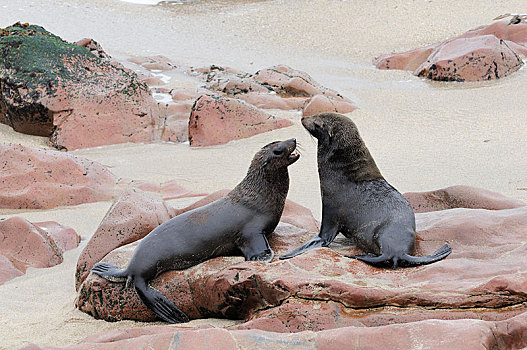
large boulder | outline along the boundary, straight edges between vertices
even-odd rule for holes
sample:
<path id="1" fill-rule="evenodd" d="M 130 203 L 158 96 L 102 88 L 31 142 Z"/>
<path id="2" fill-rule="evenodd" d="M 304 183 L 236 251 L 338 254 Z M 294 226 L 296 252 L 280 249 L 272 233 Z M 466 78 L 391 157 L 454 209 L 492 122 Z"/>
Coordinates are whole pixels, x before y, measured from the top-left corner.
<path id="1" fill-rule="evenodd" d="M 14 217 L 0 221 L 0 285 L 11 279 L 24 274 L 28 267 L 43 268 L 54 266 L 63 262 L 63 252 L 77 247 L 80 241 L 80 238 L 73 229 L 61 225 L 55 222 L 50 222 L 32 223 L 20 217 Z"/>
<path id="2" fill-rule="evenodd" d="M 367 328 L 361 327 L 348 327 L 315 332 L 307 331 L 292 334 L 261 331 L 262 330 L 234 330 L 205 327 L 194 329 L 166 326 L 158 326 L 117 329 L 90 336 L 78 344 L 63 348 L 72 350 L 93 349 L 107 350 L 130 349 L 165 348 L 175 347 L 179 350 L 209 349 L 238 350 L 269 349 L 284 350 L 294 349 L 319 350 L 342 349 L 415 349 L 432 350 L 457 349 L 461 347 L 465 349 L 521 349 L 527 347 L 527 312 L 504 321 L 461 320 L 432 320 Z M 60 348 L 39 347 L 33 344 L 24 348 L 25 350 L 48 349 L 58 349 Z"/>
<path id="3" fill-rule="evenodd" d="M 139 80 L 136 74 L 117 63 L 102 58 L 94 44 L 84 41 L 78 45 L 68 43 L 39 26 L 18 23 L 2 30 L 0 34 L 0 122 L 11 126 L 17 131 L 38 136 L 49 136 L 52 144 L 57 148 L 70 150 L 80 148 L 127 142 L 147 142 L 155 139 L 159 115 L 155 114 L 157 105 L 145 83 Z"/>
<path id="4" fill-rule="evenodd" d="M 400 53 L 386 54 L 374 59 L 373 64 L 379 69 L 397 69 L 413 71 L 415 75 L 435 80 L 450 81 L 472 81 L 496 79 L 506 76 L 519 69 L 524 64 L 520 56 L 527 57 L 527 23 L 512 24 L 502 21 L 489 25 L 476 28 L 456 37 L 437 44 Z"/>
<path id="5" fill-rule="evenodd" d="M 186 197 L 203 196 L 203 193 L 196 193 L 181 186 L 174 181 L 159 184 L 143 181 L 135 181 L 128 179 L 119 179 L 104 166 L 96 162 L 64 152 L 27 147 L 22 145 L 0 144 L 0 158 L 2 162 L 0 169 L 0 208 L 23 209 L 43 209 L 101 201 L 108 201 L 118 197 L 124 191 L 130 188 L 135 188 L 158 194 L 165 200 Z"/>
<path id="6" fill-rule="evenodd" d="M 447 319 L 477 318 L 487 320 L 503 320 L 522 313 L 527 302 L 527 257 L 523 241 L 527 231 L 527 206 L 510 209 L 493 210 L 460 208 L 415 214 L 418 231 L 415 256 L 429 254 L 446 242 L 453 247 L 453 253 L 445 260 L 426 266 L 395 270 L 375 268 L 342 255 L 359 253 L 345 238 L 340 238 L 329 248 L 316 249 L 286 261 L 275 260 L 271 263 L 245 262 L 242 257 L 218 257 L 183 271 L 168 271 L 157 278 L 150 284 L 164 294 L 191 318 L 220 317 L 247 320 L 239 328 L 254 328 L 282 332 L 295 332 L 353 326 L 371 327 L 436 318 Z M 96 317 L 108 320 L 132 319 L 144 321 L 155 320 L 155 315 L 143 305 L 132 289 L 122 290 L 122 284 L 111 282 L 92 274 L 80 286 L 76 307 Z M 277 256 L 308 240 L 314 233 L 299 227 L 281 222 L 273 234 L 270 243 Z M 127 265 L 135 245 L 127 245 L 108 254 L 103 260 L 122 266 Z M 481 196 L 483 204 L 474 203 L 475 195 L 469 202 L 474 207 L 485 207 L 487 199 Z"/>
<path id="7" fill-rule="evenodd" d="M 75 275 L 75 285 L 77 290 L 81 283 L 85 280 L 94 264 L 98 262 L 105 257 L 108 253 L 117 248 L 140 239 L 144 237 L 160 224 L 170 219 L 174 213 L 169 209 L 164 201 L 135 188 L 131 188 L 115 201 L 103 219 L 95 233 L 92 236 L 89 243 L 81 253 L 77 263 Z"/>
<path id="8" fill-rule="evenodd" d="M 446 42 L 435 49 L 429 57 L 416 69 L 415 74 L 421 77 L 425 77 L 432 80 L 445 81 L 478 81 L 496 79 L 504 77 L 518 70 L 524 64 L 519 55 L 508 46 L 506 42 L 493 35 L 485 35 L 466 38 L 460 38 Z"/>
<path id="9" fill-rule="evenodd" d="M 189 123 L 188 138 L 191 146 L 206 146 L 224 144 L 230 141 L 249 137 L 257 134 L 292 125 L 291 121 L 284 119 L 279 119 L 255 107 L 240 100 L 222 97 L 212 96 L 202 96 L 196 100 L 191 113 Z"/>
<path id="10" fill-rule="evenodd" d="M 118 178 L 105 167 L 100 164 L 81 157 L 77 157 L 63 152 L 33 148 L 20 145 L 0 144 L 0 158 L 2 162 L 0 170 L 0 208 L 25 209 L 40 209 L 109 200 L 114 196 L 114 191 Z"/>

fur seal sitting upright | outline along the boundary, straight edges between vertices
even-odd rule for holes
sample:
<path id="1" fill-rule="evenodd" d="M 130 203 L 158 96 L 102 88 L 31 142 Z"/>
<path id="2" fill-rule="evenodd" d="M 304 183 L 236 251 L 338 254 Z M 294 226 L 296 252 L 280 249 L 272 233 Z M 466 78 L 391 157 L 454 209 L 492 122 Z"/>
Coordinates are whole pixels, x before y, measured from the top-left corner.
<path id="1" fill-rule="evenodd" d="M 415 235 L 415 217 L 412 208 L 403 196 L 384 179 L 359 134 L 356 125 L 346 116 L 334 113 L 323 113 L 314 116 L 302 118 L 302 124 L 318 141 L 317 156 L 322 198 L 322 220 L 320 233 L 309 241 L 295 250 L 280 257 L 280 259 L 290 258 L 317 247 L 327 247 L 339 232 L 353 240 L 356 246 L 369 254 L 349 256 L 375 266 L 390 266 L 394 268 L 429 264 L 445 258 L 451 253 L 451 248 L 445 244 L 432 255 L 421 257 L 410 256 L 414 249 Z"/>
<path id="2" fill-rule="evenodd" d="M 283 211 L 289 186 L 288 166 L 299 160 L 299 154 L 295 152 L 296 140 L 292 139 L 286 141 L 270 143 L 257 152 L 252 161 L 246 176 L 233 190 L 224 197 L 207 205 L 177 216 L 157 227 L 140 241 L 126 269 L 121 269 L 117 266 L 103 262 L 96 263 L 90 271 L 114 282 L 126 282 L 127 288 L 132 282 L 141 300 L 163 320 L 170 323 L 187 322 L 189 318 L 163 295 L 149 286 L 148 282 L 164 271 L 185 269 L 217 256 L 231 255 L 241 251 L 246 260 L 257 261 L 271 261 L 274 255 L 268 243 L 267 238 L 278 224 Z"/>

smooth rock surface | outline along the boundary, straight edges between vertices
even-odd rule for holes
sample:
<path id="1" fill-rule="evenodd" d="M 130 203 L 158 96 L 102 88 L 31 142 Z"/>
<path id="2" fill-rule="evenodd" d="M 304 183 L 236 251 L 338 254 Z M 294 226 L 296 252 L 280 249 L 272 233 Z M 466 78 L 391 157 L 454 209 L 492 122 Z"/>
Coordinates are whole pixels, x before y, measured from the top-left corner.
<path id="1" fill-rule="evenodd" d="M 494 349 L 521 349 L 527 347 L 527 312 L 503 321 L 459 320 L 450 321 L 440 320 L 432 320 L 367 328 L 361 327 L 349 327 L 326 330 L 317 332 L 307 331 L 292 334 L 268 332 L 259 330 L 232 330 L 212 328 L 191 329 L 171 326 L 155 326 L 114 330 L 91 336 L 79 343 L 62 349 L 102 349 L 107 350 L 128 349 L 175 348 L 179 350 L 208 349 L 236 350 L 271 349 L 311 349 L 315 350 L 344 349 L 415 349 L 432 350 L 459 349 L 461 342 L 463 349 L 475 350 Z M 49 347 L 39 347 L 35 345 L 28 345 L 24 350 L 39 349 L 60 349 Z"/>
<path id="2" fill-rule="evenodd" d="M 224 144 L 230 141 L 245 138 L 275 129 L 294 125 L 291 121 L 283 119 L 279 119 L 255 107 L 240 100 L 222 97 L 208 96 L 202 96 L 196 100 L 192 110 L 189 122 L 188 138 L 191 146 L 207 146 Z"/>
<path id="3" fill-rule="evenodd" d="M 26 271 L 28 267 L 43 268 L 54 266 L 63 262 L 63 252 L 77 247 L 80 241 L 80 238 L 73 229 L 61 225 L 55 222 L 32 223 L 20 217 L 17 216 L 0 221 L 0 285 L 15 277 L 23 275 Z"/>
<path id="4" fill-rule="evenodd" d="M 25 209 L 39 209 L 109 200 L 114 196 L 114 190 L 118 179 L 105 167 L 98 163 L 63 152 L 33 148 L 20 145 L 0 144 L 0 208 Z"/>

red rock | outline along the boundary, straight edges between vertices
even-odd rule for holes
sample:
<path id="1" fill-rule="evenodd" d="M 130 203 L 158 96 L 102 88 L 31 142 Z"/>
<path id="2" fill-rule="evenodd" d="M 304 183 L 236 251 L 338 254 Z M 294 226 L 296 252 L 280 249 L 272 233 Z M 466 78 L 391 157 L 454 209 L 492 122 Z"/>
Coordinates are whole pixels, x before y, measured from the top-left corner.
<path id="1" fill-rule="evenodd" d="M 430 254 L 446 241 L 453 249 L 453 253 L 443 261 L 421 267 L 395 270 L 375 268 L 340 255 L 359 252 L 342 239 L 329 248 L 320 248 L 288 260 L 266 263 L 242 261 L 242 257 L 223 257 L 210 260 L 187 270 L 166 272 L 152 282 L 152 286 L 162 292 L 191 318 L 222 317 L 248 320 L 248 324 L 237 327 L 261 328 L 281 332 L 294 332 L 360 325 L 370 327 L 435 318 L 450 320 L 468 318 L 475 318 L 492 321 L 504 320 L 524 312 L 527 301 L 527 250 L 523 243 L 527 224 L 527 206 L 513 209 L 493 210 L 460 208 L 416 214 L 418 232 L 415 255 Z M 127 318 L 145 321 L 156 319 L 142 304 L 132 290 L 122 291 L 122 286 L 91 274 L 80 289 L 77 305 L 81 310 L 108 320 Z M 312 237 L 313 232 L 299 231 L 296 227 L 281 223 L 269 243 L 278 256 Z M 104 261 L 125 265 L 132 253 L 133 247 L 127 246 L 108 255 Z"/>
<path id="2" fill-rule="evenodd" d="M 292 334 L 268 332 L 257 330 L 232 330 L 212 328 L 197 329 L 168 326 L 154 326 L 113 330 L 91 336 L 79 343 L 62 349 L 91 349 L 96 348 L 102 350 L 162 348 L 177 347 L 178 350 L 207 349 L 234 349 L 238 350 L 269 349 L 311 349 L 315 350 L 346 349 L 422 349 L 433 350 L 456 349 L 519 349 L 527 347 L 527 312 L 504 321 L 458 320 L 451 321 L 439 320 L 431 320 L 378 327 L 347 327 L 316 332 L 306 331 Z M 60 349 L 31 345 L 23 349 Z"/>
<path id="3" fill-rule="evenodd" d="M 306 101 L 302 109 L 302 116 L 310 116 L 325 112 L 348 113 L 353 111 L 358 108 L 350 101 L 347 101 L 343 99 L 337 99 L 333 97 L 329 96 L 321 95 L 316 95 Z"/>
<path id="4" fill-rule="evenodd" d="M 379 69 L 400 69 L 414 71 L 414 75 L 418 75 L 437 80 L 445 80 L 468 81 L 493 79 L 505 76 L 517 70 L 524 63 L 516 56 L 521 55 L 527 58 L 527 22 L 514 25 L 507 25 L 508 21 L 503 21 L 473 29 L 461 35 L 438 44 L 400 53 L 382 55 L 374 60 L 373 64 Z"/>
<path id="5" fill-rule="evenodd" d="M 64 41 L 41 27 L 33 25 L 29 26 L 18 24 L 4 29 L 9 33 L 19 33 L 0 37 L 0 47 L 9 47 L 16 36 L 19 40 L 17 50 L 4 50 L 7 55 L 0 63 L 0 75 L 3 86 L 0 96 L 0 122 L 12 126 L 16 131 L 34 135 L 49 136 L 51 145 L 59 149 L 74 149 L 129 142 L 150 142 L 158 136 L 154 134 L 155 125 L 159 124 L 159 115 L 155 114 L 157 104 L 152 97 L 146 84 L 138 79 L 136 74 L 117 63 L 100 58 L 99 50 L 95 45 L 96 56 L 90 51 L 91 43 L 84 43 L 89 49 Z M 35 51 L 34 46 L 39 53 L 38 58 L 34 59 Z"/>
<path id="6" fill-rule="evenodd" d="M 425 62 L 420 65 L 413 74 L 433 80 L 448 81 L 477 81 L 495 79 L 504 77 L 519 69 L 524 64 L 519 56 L 503 41 L 492 35 L 487 35 L 475 37 L 454 39 L 438 46 Z"/>
<path id="7" fill-rule="evenodd" d="M 37 224 L 33 224 L 20 217 L 13 217 L 6 220 L 0 221 L 0 240 L 2 243 L 0 246 L 0 285 L 13 278 L 24 274 L 28 267 L 42 268 L 54 266 L 61 263 L 63 260 L 62 252 L 66 250 L 72 249 L 78 246 L 80 238 L 75 231 L 70 228 L 64 227 L 55 222 L 49 222 Z M 55 242 L 54 238 L 59 239 L 59 245 Z"/>
<path id="8" fill-rule="evenodd" d="M 147 194 L 135 188 L 131 188 L 120 197 L 112 206 L 93 235 L 89 242 L 81 253 L 76 268 L 75 276 L 76 290 L 88 275 L 93 265 L 105 257 L 108 253 L 117 248 L 137 240 L 145 236 L 162 223 L 170 219 L 173 214 L 167 207 L 164 201 Z"/>
<path id="9" fill-rule="evenodd" d="M 295 70 L 286 66 L 280 65 L 261 70 L 252 75 L 248 73 L 232 71 L 221 67 L 214 67 L 200 71 L 194 70 L 195 74 L 201 72 L 206 83 L 207 88 L 216 91 L 241 99 L 259 108 L 289 110 L 294 109 L 299 110 L 310 97 L 317 95 L 323 95 L 331 99 L 332 103 L 340 109 L 346 110 L 350 107 L 343 107 L 353 103 L 334 91 L 324 87 L 312 79 L 307 73 Z"/>
<path id="10" fill-rule="evenodd" d="M 405 193 L 404 196 L 412 206 L 413 210 L 417 213 L 457 208 L 487 209 L 492 210 L 511 209 L 521 207 L 527 204 L 521 201 L 505 196 L 501 194 L 483 189 L 467 186 L 452 186 L 450 187 L 428 192 L 413 192 Z"/>
<path id="11" fill-rule="evenodd" d="M 264 132 L 270 131 L 274 129 L 291 126 L 292 122 L 288 120 L 278 119 L 240 100 L 220 97 L 206 96 L 202 96 L 196 100 L 191 113 L 189 124 L 189 140 L 191 146 L 206 146 L 223 144 L 233 140 L 245 138 Z"/>
<path id="12" fill-rule="evenodd" d="M 407 70 L 414 71 L 424 62 L 425 62 L 430 55 L 434 50 L 436 46 L 428 46 L 426 47 L 412 50 L 400 53 L 386 54 L 378 57 L 374 59 L 373 63 L 377 69 L 384 69 Z"/>
<path id="13" fill-rule="evenodd" d="M 111 56 L 106 53 L 103 49 L 101 45 L 94 40 L 90 38 L 84 38 L 74 43 L 74 44 L 87 48 L 91 53 L 100 58 L 105 59 L 111 59 Z"/>
<path id="14" fill-rule="evenodd" d="M 47 221 L 43 222 L 38 222 L 33 224 L 47 233 L 48 237 L 52 239 L 56 245 L 62 252 L 76 248 L 79 244 L 81 239 L 72 228 L 64 226 L 56 222 L 52 221 Z"/>
<path id="15" fill-rule="evenodd" d="M 27 209 L 39 209 L 108 200 L 112 199 L 117 177 L 100 164 L 86 159 L 62 152 L 32 148 L 19 145 L 0 144 L 0 158 L 2 162 L 0 170 L 0 208 Z"/>
<path id="16" fill-rule="evenodd" d="M 276 94 L 272 94 L 259 92 L 249 92 L 247 93 L 237 95 L 237 99 L 238 98 L 259 108 L 270 109 L 293 110 L 297 110 L 301 109 L 307 99 L 304 97 L 283 97 Z"/>

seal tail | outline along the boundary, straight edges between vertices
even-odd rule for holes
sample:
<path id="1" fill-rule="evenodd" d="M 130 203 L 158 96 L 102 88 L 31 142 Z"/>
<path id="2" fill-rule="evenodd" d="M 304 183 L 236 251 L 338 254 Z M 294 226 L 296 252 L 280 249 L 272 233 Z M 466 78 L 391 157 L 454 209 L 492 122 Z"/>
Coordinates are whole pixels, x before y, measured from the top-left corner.
<path id="1" fill-rule="evenodd" d="M 391 257 L 384 253 L 378 256 L 370 255 L 352 255 L 347 257 L 356 259 L 377 267 L 390 267 L 394 268 L 401 267 L 412 267 L 434 263 L 447 257 L 453 250 L 446 244 L 433 253 L 433 254 L 421 257 L 416 257 L 406 254 L 400 257 L 395 256 Z"/>
<path id="2" fill-rule="evenodd" d="M 163 320 L 170 323 L 190 322 L 188 316 L 169 301 L 166 297 L 156 290 L 150 287 L 147 282 L 143 279 L 135 277 L 134 280 L 135 289 L 142 301 Z"/>
<path id="3" fill-rule="evenodd" d="M 115 265 L 109 263 L 103 262 L 99 262 L 92 267 L 91 272 L 96 274 L 104 278 L 113 282 L 123 282 L 127 281 L 128 277 L 126 270 L 122 269 Z"/>

